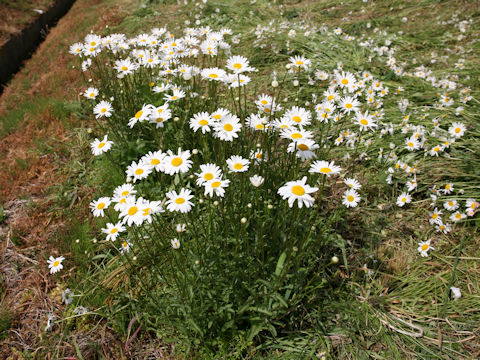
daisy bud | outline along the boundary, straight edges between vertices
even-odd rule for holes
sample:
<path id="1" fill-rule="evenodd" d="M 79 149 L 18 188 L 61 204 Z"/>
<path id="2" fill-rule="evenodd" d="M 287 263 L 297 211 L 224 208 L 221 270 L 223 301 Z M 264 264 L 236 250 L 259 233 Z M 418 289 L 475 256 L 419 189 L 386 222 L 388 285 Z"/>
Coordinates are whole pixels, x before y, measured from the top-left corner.
<path id="1" fill-rule="evenodd" d="M 88 128 L 87 131 L 87 133 L 91 134 L 93 131 L 91 128 Z"/>
<path id="2" fill-rule="evenodd" d="M 75 242 L 78 243 L 81 241 L 78 239 L 76 239 Z"/>
<path id="3" fill-rule="evenodd" d="M 193 179 L 194 177 L 195 176 L 191 174 L 190 176 L 189 174 L 189 179 Z"/>
<path id="4" fill-rule="evenodd" d="M 135 256 L 133 256 L 132 260 L 135 261 L 137 260 L 137 257 Z"/>
<path id="5" fill-rule="evenodd" d="M 174 117 L 174 121 L 177 122 L 180 120 L 179 117 Z"/>
<path id="6" fill-rule="evenodd" d="M 195 265 L 199 265 L 200 261 L 199 263 L 199 260 L 195 260 L 194 264 L 195 262 Z"/>
<path id="7" fill-rule="evenodd" d="M 198 150 L 197 149 L 193 149 L 192 152 L 192 154 L 196 155 L 197 153 L 198 155 Z"/>
<path id="8" fill-rule="evenodd" d="M 273 209 L 273 205 L 270 204 L 267 206 L 269 210 Z"/>
<path id="9" fill-rule="evenodd" d="M 127 177 L 126 182 L 128 183 L 132 182 L 132 178 L 131 177 Z"/>
<path id="10" fill-rule="evenodd" d="M 94 244 L 97 243 L 97 239 L 95 238 L 92 240 Z"/>
<path id="11" fill-rule="evenodd" d="M 248 203 L 247 206 L 248 208 L 252 208 L 252 204 L 250 203 Z"/>
<path id="12" fill-rule="evenodd" d="M 292 251 L 297 252 L 298 250 L 298 249 L 295 245 L 292 249 Z"/>
<path id="13" fill-rule="evenodd" d="M 297 87 L 299 85 L 299 81 L 295 79 L 293 82 L 293 86 Z"/>
<path id="14" fill-rule="evenodd" d="M 241 223 L 244 224 L 248 221 L 247 220 L 244 216 L 241 220 Z"/>
<path id="15" fill-rule="evenodd" d="M 213 204 L 214 206 L 218 206 L 219 204 L 219 202 L 218 201 L 214 201 Z"/>
<path id="16" fill-rule="evenodd" d="M 274 80 L 273 82 L 272 80 L 271 86 L 275 88 L 278 87 L 279 83 L 278 85 L 278 81 Z"/>
<path id="17" fill-rule="evenodd" d="M 337 256 L 333 256 L 331 259 L 331 262 L 335 264 L 339 262 L 339 258 Z"/>
<path id="18" fill-rule="evenodd" d="M 204 200 L 203 199 L 199 199 L 199 203 L 202 204 L 204 203 Z"/>

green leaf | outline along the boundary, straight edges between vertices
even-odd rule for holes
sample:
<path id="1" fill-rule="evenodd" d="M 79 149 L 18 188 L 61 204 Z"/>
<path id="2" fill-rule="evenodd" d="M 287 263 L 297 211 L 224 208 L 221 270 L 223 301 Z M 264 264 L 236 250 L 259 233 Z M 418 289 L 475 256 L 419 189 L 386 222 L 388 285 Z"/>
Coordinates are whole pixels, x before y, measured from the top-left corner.
<path id="1" fill-rule="evenodd" d="M 287 256 L 285 252 L 283 252 L 280 256 L 277 263 L 275 273 L 276 276 L 280 276 L 281 273 L 284 267 L 284 263 L 286 259 L 286 255 Z"/>

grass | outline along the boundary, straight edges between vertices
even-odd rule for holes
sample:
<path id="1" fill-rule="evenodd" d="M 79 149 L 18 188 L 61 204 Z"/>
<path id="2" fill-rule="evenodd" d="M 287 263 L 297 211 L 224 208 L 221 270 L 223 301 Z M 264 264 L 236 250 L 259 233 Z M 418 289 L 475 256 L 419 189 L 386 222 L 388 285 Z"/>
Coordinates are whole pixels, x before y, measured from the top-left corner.
<path id="1" fill-rule="evenodd" d="M 272 338 L 257 348 L 238 339 L 236 352 L 231 352 L 231 344 L 225 344 L 222 358 L 312 358 L 317 354 L 331 358 L 379 359 L 424 358 L 475 358 L 479 356 L 478 330 L 479 313 L 478 252 L 478 219 L 470 221 L 453 235 L 438 237 L 435 251 L 426 259 L 419 257 L 416 248 L 418 240 L 431 236 L 425 222 L 428 217 L 428 204 L 405 211 L 386 207 L 392 197 L 385 195 L 384 175 L 376 165 L 355 164 L 368 189 L 368 204 L 348 218 L 351 226 L 337 229 L 343 238 L 334 254 L 347 260 L 333 270 L 329 294 L 312 318 L 312 330 L 301 338 L 295 337 Z M 260 92 L 268 89 L 270 81 L 269 69 L 273 66 L 283 67 L 289 56 L 283 49 L 277 54 L 252 46 L 255 37 L 251 29 L 270 20 L 296 22 L 268 35 L 268 44 L 280 47 L 289 39 L 293 50 L 305 54 L 327 70 L 335 69 L 340 59 L 348 70 L 370 70 L 393 91 L 400 85 L 407 89 L 399 96 L 409 99 L 420 115 L 424 105 L 432 116 L 441 116 L 444 112 L 429 106 L 439 90 L 416 79 L 396 78 L 379 62 L 365 63 L 367 50 L 334 38 L 325 40 L 322 34 L 291 39 L 285 33 L 300 21 L 311 26 L 340 25 L 347 34 L 364 33 L 380 41 L 390 39 L 397 46 L 396 61 L 409 62 L 414 57 L 431 68 L 435 76 L 441 77 L 447 74 L 468 74 L 470 79 L 462 79 L 463 85 L 471 87 L 474 100 L 467 106 L 461 120 L 469 125 L 470 136 L 460 147 L 452 149 L 450 158 L 426 159 L 418 156 L 421 182 L 424 188 L 451 181 L 479 199 L 479 133 L 475 126 L 479 111 L 478 42 L 470 41 L 479 34 L 479 11 L 477 2 L 430 1 L 392 1 L 372 2 L 344 1 L 342 5 L 335 1 L 279 1 L 283 9 L 260 0 L 253 7 L 246 1 L 208 2 L 202 13 L 202 21 L 207 24 L 232 27 L 244 40 L 234 52 L 247 56 L 259 70 L 259 77 L 251 85 Z M 39 155 L 55 154 L 58 171 L 65 180 L 49 189 L 55 201 L 50 210 L 69 220 L 69 234 L 57 233 L 52 244 L 70 253 L 69 264 L 75 267 L 75 277 L 69 284 L 80 283 L 78 291 L 90 294 L 82 303 L 98 313 L 81 324 L 79 318 L 68 323 L 61 338 L 74 338 L 83 332 L 100 334 L 102 323 L 109 324 L 122 339 L 126 339 L 126 329 L 135 309 L 126 297 L 114 303 L 111 291 L 118 292 L 120 284 L 113 276 L 102 285 L 95 277 L 97 268 L 107 266 L 109 259 L 101 258 L 91 261 L 95 254 L 93 240 L 98 234 L 85 209 L 91 199 L 114 186 L 115 178 L 102 185 L 104 162 L 88 162 L 88 137 L 84 129 L 69 125 L 72 118 L 87 118 L 79 104 L 73 83 L 66 91 L 59 85 L 74 75 L 60 73 L 51 84 L 44 81 L 36 91 L 46 95 L 33 101 L 17 101 L 29 91 L 26 77 L 14 81 L 6 101 L 8 110 L 2 119 L 1 136 L 13 133 L 35 119 L 37 113 L 51 114 L 53 121 L 63 123 L 71 149 L 59 151 L 57 142 L 40 138 L 31 145 Z M 131 14 L 110 31 L 140 33 L 166 20 L 169 30 L 179 29 L 180 20 L 186 19 L 195 8 L 191 5 L 179 8 L 175 5 L 152 2 L 144 9 L 125 1 Z M 63 58 L 67 44 L 78 40 L 61 36 L 60 45 L 53 43 L 46 49 L 48 54 L 32 60 L 25 70 L 38 75 L 42 61 Z M 464 39 L 457 40 L 458 31 L 450 21 L 457 10 L 459 19 L 472 18 Z M 452 68 L 456 59 L 447 48 L 464 47 L 465 68 L 460 71 Z M 286 93 L 284 97 L 309 99 L 316 89 L 304 89 L 300 94 Z M 394 104 L 384 110 L 393 121 L 400 121 L 401 114 Z M 449 288 L 453 285 L 462 288 L 462 298 L 456 301 L 450 299 Z M 387 140 L 381 140 L 367 151 L 369 157 L 375 157 L 379 147 L 388 148 Z M 59 334 L 44 338 L 45 354 L 56 344 Z M 98 19 L 92 12 L 89 25 L 82 25 L 76 33 L 85 35 Z M 120 357 L 121 345 L 114 343 L 108 351 Z M 75 345 L 76 356 L 94 342 Z M 28 163 L 20 157 L 16 165 L 22 172 Z M 149 331 L 144 340 L 166 335 Z M 375 26 L 387 30 L 387 35 L 374 33 Z M 431 63 L 431 51 L 437 52 L 435 63 Z M 93 352 L 100 356 L 105 350 L 98 348 Z M 268 357 L 262 355 L 267 347 L 271 353 Z M 447 116 L 454 117 L 454 109 L 447 111 Z M 199 353 L 198 358 L 206 358 L 212 355 Z M 339 159 L 343 149 L 333 152 Z M 367 276 L 364 265 L 373 272 Z M 409 19 L 405 24 L 401 20 L 403 15 Z M 427 124 L 418 117 L 415 121 Z M 101 306 L 105 300 L 110 306 Z"/>

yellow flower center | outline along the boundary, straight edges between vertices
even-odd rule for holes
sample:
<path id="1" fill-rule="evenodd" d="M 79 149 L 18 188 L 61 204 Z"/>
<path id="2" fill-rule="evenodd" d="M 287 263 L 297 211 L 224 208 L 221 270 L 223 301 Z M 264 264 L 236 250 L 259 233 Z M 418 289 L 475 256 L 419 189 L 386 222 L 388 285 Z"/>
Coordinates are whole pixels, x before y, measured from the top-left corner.
<path id="1" fill-rule="evenodd" d="M 332 94 L 327 97 L 328 101 L 330 101 L 334 99 L 334 95 Z"/>
<path id="2" fill-rule="evenodd" d="M 56 260 L 53 265 L 53 267 L 55 267 L 59 266 L 60 262 L 57 260 Z"/>
<path id="3" fill-rule="evenodd" d="M 360 122 L 361 124 L 366 126 L 367 124 L 368 126 L 368 120 L 364 119 L 361 119 Z"/>
<path id="4" fill-rule="evenodd" d="M 320 172 L 323 173 L 327 174 L 333 171 L 331 169 L 327 167 L 324 167 L 320 169 Z"/>
<path id="5" fill-rule="evenodd" d="M 461 217 L 461 214 L 459 213 L 458 213 L 454 216 L 458 219 L 462 218 Z"/>
<path id="6" fill-rule="evenodd" d="M 221 117 L 221 115 L 219 114 L 215 114 L 217 115 L 213 115 L 213 117 L 215 120 L 219 120 Z"/>
<path id="7" fill-rule="evenodd" d="M 261 159 L 262 157 L 262 153 L 258 153 L 255 155 L 257 159 Z"/>
<path id="8" fill-rule="evenodd" d="M 204 119 L 203 119 L 199 121 L 199 124 L 202 126 L 208 125 L 208 121 Z"/>
<path id="9" fill-rule="evenodd" d="M 178 198 L 174 201 L 178 204 L 183 204 L 185 201 L 185 199 L 183 198 Z"/>
<path id="10" fill-rule="evenodd" d="M 264 125 L 262 124 L 258 124 L 257 123 L 256 128 L 260 130 L 264 129 Z"/>
<path id="11" fill-rule="evenodd" d="M 235 63 L 233 66 L 233 68 L 237 69 L 241 69 L 242 68 L 242 64 L 238 63 Z"/>
<path id="12" fill-rule="evenodd" d="M 174 158 L 171 162 L 172 165 L 176 167 L 180 166 L 183 162 L 183 160 L 179 157 L 175 157 L 177 158 Z"/>
<path id="13" fill-rule="evenodd" d="M 135 118 L 138 119 L 142 116 L 143 112 L 141 109 L 140 111 L 139 111 L 135 114 Z"/>
<path id="14" fill-rule="evenodd" d="M 445 187 L 446 190 L 450 190 L 450 186 L 448 183 Z"/>
<path id="15" fill-rule="evenodd" d="M 214 79 L 218 78 L 218 75 L 213 73 L 214 74 L 210 74 L 209 76 L 210 78 L 214 78 Z"/>
<path id="16" fill-rule="evenodd" d="M 298 185 L 296 185 L 292 187 L 292 193 L 298 196 L 301 196 L 305 194 L 305 190 L 302 186 Z"/>
<path id="17" fill-rule="evenodd" d="M 352 195 L 348 195 L 347 198 L 348 203 L 349 202 L 353 202 L 354 200 L 354 196 Z"/>
<path id="18" fill-rule="evenodd" d="M 106 108 L 102 108 L 101 111 L 101 113 L 104 113 L 108 110 Z"/>
<path id="19" fill-rule="evenodd" d="M 297 145 L 298 149 L 302 150 L 300 151 L 305 151 L 309 149 L 309 147 L 307 145 L 303 144 L 299 144 Z"/>
<path id="20" fill-rule="evenodd" d="M 122 66 L 121 69 L 123 71 L 125 71 L 129 69 L 125 66 Z"/>
<path id="21" fill-rule="evenodd" d="M 136 170 L 135 173 L 136 175 L 140 175 L 143 174 L 144 170 L 140 168 Z"/>
<path id="22" fill-rule="evenodd" d="M 266 105 L 268 104 L 268 101 L 267 100 L 263 100 L 262 99 L 261 104 Z"/>
<path id="23" fill-rule="evenodd" d="M 118 230 L 117 228 L 113 228 L 110 232 L 112 234 L 114 234 L 119 231 Z"/>
<path id="24" fill-rule="evenodd" d="M 301 122 L 302 118 L 301 120 L 301 117 L 297 116 L 295 116 L 291 119 L 294 121 L 298 123 Z"/>
<path id="25" fill-rule="evenodd" d="M 348 103 L 344 106 L 348 109 L 349 109 L 353 107 L 353 105 L 349 103 Z"/>
<path id="26" fill-rule="evenodd" d="M 406 202 L 407 199 L 404 197 L 400 200 L 403 202 Z"/>
<path id="27" fill-rule="evenodd" d="M 235 163 L 237 164 L 234 164 L 233 168 L 237 170 L 239 170 L 243 168 L 243 164 L 239 163 Z"/>
<path id="28" fill-rule="evenodd" d="M 288 128 L 288 125 L 284 124 L 283 124 L 279 127 L 283 129 Z"/>
<path id="29" fill-rule="evenodd" d="M 104 208 L 105 207 L 105 203 L 101 203 L 97 205 L 97 209 L 101 209 L 100 210 Z"/>
<path id="30" fill-rule="evenodd" d="M 164 119 L 162 117 L 158 117 L 156 120 L 157 123 L 163 122 Z"/>
<path id="31" fill-rule="evenodd" d="M 225 131 L 229 131 L 229 132 L 233 130 L 233 126 L 232 125 L 227 123 L 227 125 L 226 123 L 223 127 Z"/>
<path id="32" fill-rule="evenodd" d="M 440 150 L 438 146 L 434 148 L 434 151 L 437 152 Z"/>
<path id="33" fill-rule="evenodd" d="M 458 127 L 456 128 L 455 129 L 455 133 L 458 133 L 462 130 Z"/>
<path id="34" fill-rule="evenodd" d="M 173 96 L 169 99 L 174 100 L 178 99 L 178 96 Z"/>
<path id="35" fill-rule="evenodd" d="M 150 214 L 151 208 L 147 208 L 143 210 L 143 214 L 144 216 L 148 216 Z"/>
<path id="36" fill-rule="evenodd" d="M 122 196 L 125 196 L 129 195 L 130 192 L 126 190 L 121 193 Z"/>
<path id="37" fill-rule="evenodd" d="M 124 247 L 122 248 L 127 248 L 128 247 L 128 243 L 127 242 L 123 242 L 122 246 Z"/>
<path id="38" fill-rule="evenodd" d="M 299 66 L 304 64 L 304 62 L 300 60 L 299 59 L 296 63 L 296 65 L 298 65 Z"/>
<path id="39" fill-rule="evenodd" d="M 208 181 L 213 179 L 213 177 L 214 177 L 212 173 L 207 173 L 204 175 L 204 179 Z"/>
<path id="40" fill-rule="evenodd" d="M 437 212 L 436 214 L 435 212 L 432 216 L 432 219 L 435 220 L 438 216 Z"/>
<path id="41" fill-rule="evenodd" d="M 151 165 L 158 165 L 160 162 L 160 160 L 155 158 L 156 159 L 152 159 L 151 161 Z"/>
<path id="42" fill-rule="evenodd" d="M 301 133 L 294 133 L 290 136 L 294 139 L 302 138 L 303 137 Z"/>
<path id="43" fill-rule="evenodd" d="M 107 144 L 105 142 L 101 142 L 98 146 L 98 148 L 102 148 Z"/>
<path id="44" fill-rule="evenodd" d="M 410 147 L 414 147 L 414 143 L 412 142 L 408 142 L 408 146 Z"/>
<path id="45" fill-rule="evenodd" d="M 427 244 L 423 244 L 421 247 L 422 251 L 426 251 L 429 247 L 429 245 Z"/>
<path id="46" fill-rule="evenodd" d="M 95 93 L 90 93 L 90 97 L 95 97 Z"/>
<path id="47" fill-rule="evenodd" d="M 132 216 L 136 214 L 138 210 L 139 209 L 135 206 L 132 206 L 128 211 L 128 215 Z"/>
<path id="48" fill-rule="evenodd" d="M 216 181 L 212 183 L 211 186 L 212 188 L 216 188 L 220 186 L 221 184 L 221 182 L 217 181 Z"/>
<path id="49" fill-rule="evenodd" d="M 347 85 L 349 83 L 348 79 L 345 78 L 341 80 L 341 83 L 345 85 Z"/>

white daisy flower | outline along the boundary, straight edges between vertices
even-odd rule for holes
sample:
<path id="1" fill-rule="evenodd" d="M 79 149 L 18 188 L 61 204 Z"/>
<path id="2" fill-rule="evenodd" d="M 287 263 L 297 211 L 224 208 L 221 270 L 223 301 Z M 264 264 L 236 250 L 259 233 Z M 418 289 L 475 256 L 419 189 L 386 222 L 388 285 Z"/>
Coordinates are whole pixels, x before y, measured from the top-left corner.
<path id="1" fill-rule="evenodd" d="M 132 246 L 132 243 L 131 243 L 127 241 L 123 241 L 119 250 L 120 252 L 125 253 L 129 251 Z"/>
<path id="2" fill-rule="evenodd" d="M 465 218 L 466 218 L 466 214 L 462 213 L 461 213 L 458 211 L 457 211 L 454 213 L 449 217 L 451 221 L 456 222 L 457 222 Z"/>
<path id="3" fill-rule="evenodd" d="M 156 170 L 157 171 L 163 172 L 164 170 L 162 163 L 162 162 L 165 157 L 167 155 L 160 150 L 159 150 L 155 152 L 151 151 L 140 159 L 140 162 Z"/>
<path id="4" fill-rule="evenodd" d="M 244 172 L 248 170 L 249 166 L 249 160 L 245 159 L 240 156 L 235 155 L 230 157 L 230 158 L 226 160 L 230 172 Z"/>
<path id="5" fill-rule="evenodd" d="M 345 180 L 344 178 L 344 183 L 351 189 L 355 190 L 359 190 L 362 186 L 359 182 L 359 181 L 354 178 L 346 178 Z"/>
<path id="6" fill-rule="evenodd" d="M 111 203 L 111 199 L 108 197 L 102 197 L 98 199 L 93 201 L 89 204 L 89 205 L 94 217 L 104 217 L 105 215 L 104 211 L 108 208 Z"/>
<path id="7" fill-rule="evenodd" d="M 106 234 L 107 234 L 106 239 L 108 241 L 115 241 L 121 232 L 125 231 L 126 229 L 122 224 L 121 222 L 116 223 L 118 224 L 107 223 L 105 229 L 104 227 L 101 231 Z"/>
<path id="8" fill-rule="evenodd" d="M 305 126 L 306 125 L 310 125 L 311 123 L 311 113 L 305 109 L 300 107 L 294 106 L 292 108 L 288 110 L 284 113 L 283 117 L 287 118 L 291 120 L 297 125 Z"/>
<path id="9" fill-rule="evenodd" d="M 126 222 L 129 227 L 133 224 L 140 225 L 143 223 L 144 219 L 142 215 L 142 201 L 139 201 L 133 197 L 128 197 L 120 212 L 119 217 L 122 218 L 122 222 L 124 225 Z"/>
<path id="10" fill-rule="evenodd" d="M 242 126 L 237 116 L 233 115 L 225 115 L 219 122 L 214 125 L 215 135 L 222 140 L 227 141 L 233 141 L 233 139 L 238 137 L 238 133 Z"/>
<path id="11" fill-rule="evenodd" d="M 195 174 L 198 178 L 197 177 L 196 183 L 198 186 L 202 185 L 206 182 L 216 179 L 220 179 L 222 177 L 222 173 L 220 168 L 216 165 L 212 163 L 206 163 L 208 164 L 204 164 L 200 165 L 200 172 Z"/>
<path id="12" fill-rule="evenodd" d="M 127 177 L 133 178 L 133 182 L 136 182 L 137 180 L 141 180 L 147 177 L 152 172 L 153 168 L 152 166 L 142 163 L 144 162 L 139 161 L 138 164 L 134 161 L 127 168 L 126 173 Z"/>
<path id="13" fill-rule="evenodd" d="M 225 188 L 229 186 L 230 182 L 230 180 L 217 179 L 213 179 L 202 184 L 205 188 L 205 193 L 204 191 L 205 196 L 208 195 L 212 198 L 214 194 L 218 196 L 223 197 L 225 193 Z"/>
<path id="14" fill-rule="evenodd" d="M 142 122 L 146 120 L 150 115 L 152 111 L 155 107 L 152 105 L 148 104 L 144 104 L 140 110 L 136 112 L 134 116 L 133 117 L 129 119 L 128 125 L 131 129 L 138 122 Z"/>
<path id="15" fill-rule="evenodd" d="M 424 242 L 419 242 L 418 245 L 419 245 L 418 250 L 419 251 L 421 256 L 423 257 L 427 257 L 428 255 L 428 251 L 430 250 L 434 250 L 434 247 L 430 245 L 431 241 L 432 240 L 428 240 Z"/>
<path id="16" fill-rule="evenodd" d="M 100 139 L 95 138 L 95 140 L 90 144 L 93 155 L 97 156 L 102 154 L 106 152 L 110 149 L 113 144 L 113 141 L 108 140 L 108 135 L 105 135 L 102 141 L 98 140 Z"/>
<path id="17" fill-rule="evenodd" d="M 99 93 L 98 89 L 91 87 L 87 89 L 86 89 L 84 93 L 83 94 L 86 98 L 94 100 L 98 94 Z"/>
<path id="18" fill-rule="evenodd" d="M 94 114 L 95 114 L 97 119 L 101 117 L 109 117 L 112 115 L 113 109 L 112 105 L 108 102 L 106 101 L 102 101 L 96 105 L 93 110 Z"/>
<path id="19" fill-rule="evenodd" d="M 316 141 L 309 139 L 304 139 L 306 140 L 293 141 L 289 144 L 287 148 L 287 152 L 296 152 L 296 156 L 298 157 L 303 161 L 310 160 L 316 157 L 316 154 L 312 151 L 319 148 L 319 145 L 314 142 Z"/>
<path id="20" fill-rule="evenodd" d="M 350 189 L 345 192 L 341 203 L 347 207 L 356 207 L 361 199 L 360 195 L 353 189 Z"/>
<path id="21" fill-rule="evenodd" d="M 336 175 L 340 173 L 341 169 L 341 167 L 334 165 L 334 161 L 329 162 L 327 161 L 320 161 L 318 160 L 314 162 L 311 165 L 309 172 L 312 173 L 318 173 L 326 175 L 329 177 L 331 175 Z"/>
<path id="22" fill-rule="evenodd" d="M 457 200 L 448 200 L 443 203 L 444 208 L 448 210 L 449 211 L 454 211 L 458 209 L 460 205 L 459 204 Z"/>
<path id="23" fill-rule="evenodd" d="M 183 173 L 188 172 L 192 165 L 193 161 L 189 159 L 191 155 L 190 151 L 188 150 L 182 152 L 181 148 L 179 146 L 178 150 L 178 154 L 174 154 L 171 150 L 168 150 L 167 153 L 162 162 L 166 174 L 173 175 L 179 173 Z"/>
<path id="24" fill-rule="evenodd" d="M 167 208 L 170 212 L 178 211 L 182 213 L 186 213 L 190 211 L 194 205 L 193 203 L 188 200 L 193 199 L 193 195 L 191 195 L 191 191 L 183 187 L 177 195 L 177 191 L 171 191 L 165 194 L 168 199 L 166 202 Z"/>
<path id="25" fill-rule="evenodd" d="M 406 204 L 410 203 L 412 199 L 411 195 L 405 192 L 402 193 L 402 194 L 398 196 L 396 203 L 399 207 L 403 207 Z"/>
<path id="26" fill-rule="evenodd" d="M 240 56 L 231 56 L 227 61 L 226 68 L 237 74 L 244 73 L 242 72 L 254 71 L 255 69 L 249 66 L 249 61 L 246 57 Z"/>
<path id="27" fill-rule="evenodd" d="M 171 245 L 173 249 L 179 249 L 180 247 L 180 241 L 176 238 L 172 239 L 171 240 Z"/>
<path id="28" fill-rule="evenodd" d="M 288 203 L 291 208 L 295 200 L 297 200 L 298 207 L 302 208 L 304 204 L 307 207 L 311 207 L 314 202 L 314 198 L 308 194 L 318 191 L 318 188 L 314 187 L 310 187 L 306 182 L 308 177 L 304 176 L 301 180 L 287 182 L 285 185 L 278 189 L 278 194 L 281 195 L 284 200 L 288 198 Z"/>
<path id="29" fill-rule="evenodd" d="M 441 210 L 438 210 L 438 208 L 435 208 L 433 212 L 433 213 L 430 214 L 430 218 L 429 221 L 431 225 L 436 224 L 440 225 L 442 224 L 442 220 L 441 215 L 443 214 Z"/>
<path id="30" fill-rule="evenodd" d="M 459 138 L 463 136 L 466 130 L 466 128 L 464 124 L 455 122 L 457 123 L 453 123 L 451 127 L 448 130 L 450 134 L 451 135 L 455 138 Z"/>
<path id="31" fill-rule="evenodd" d="M 201 129 L 202 133 L 209 132 L 211 131 L 211 126 L 213 126 L 214 122 L 213 118 L 211 117 L 209 113 L 205 112 L 201 112 L 194 115 L 193 114 L 193 118 L 190 119 L 190 128 L 192 128 L 194 132 L 195 132 L 200 129 Z"/>
<path id="32" fill-rule="evenodd" d="M 62 263 L 65 258 L 62 256 L 55 258 L 52 256 L 51 255 L 47 261 L 48 265 L 48 266 L 50 270 L 50 274 L 54 274 L 64 268 L 63 267 Z"/>

